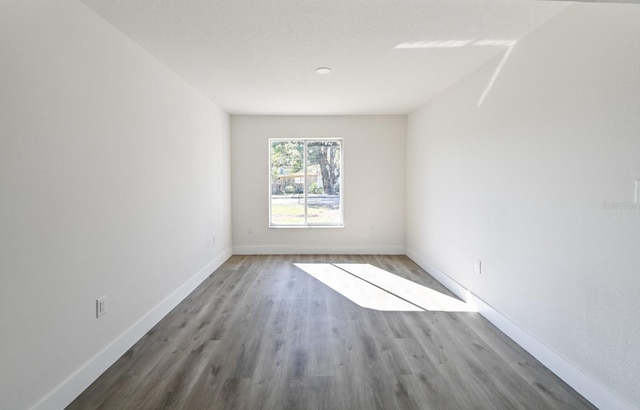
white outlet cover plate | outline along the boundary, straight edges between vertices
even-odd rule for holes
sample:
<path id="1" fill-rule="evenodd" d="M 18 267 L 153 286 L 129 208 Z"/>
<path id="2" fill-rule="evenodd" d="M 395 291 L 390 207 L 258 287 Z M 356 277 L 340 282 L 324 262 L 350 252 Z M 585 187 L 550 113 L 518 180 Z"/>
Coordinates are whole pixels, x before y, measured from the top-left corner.
<path id="1" fill-rule="evenodd" d="M 98 318 L 104 315 L 107 311 L 106 296 L 104 296 L 96 300 L 96 317 Z"/>

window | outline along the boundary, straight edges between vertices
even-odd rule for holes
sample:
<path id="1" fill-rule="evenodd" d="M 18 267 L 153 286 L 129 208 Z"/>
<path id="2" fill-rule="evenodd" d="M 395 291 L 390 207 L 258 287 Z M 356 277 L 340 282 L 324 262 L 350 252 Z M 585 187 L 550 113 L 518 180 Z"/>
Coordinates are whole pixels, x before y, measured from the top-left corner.
<path id="1" fill-rule="evenodd" d="M 270 227 L 341 227 L 343 223 L 342 192 L 342 139 L 270 139 L 269 159 L 270 185 Z"/>

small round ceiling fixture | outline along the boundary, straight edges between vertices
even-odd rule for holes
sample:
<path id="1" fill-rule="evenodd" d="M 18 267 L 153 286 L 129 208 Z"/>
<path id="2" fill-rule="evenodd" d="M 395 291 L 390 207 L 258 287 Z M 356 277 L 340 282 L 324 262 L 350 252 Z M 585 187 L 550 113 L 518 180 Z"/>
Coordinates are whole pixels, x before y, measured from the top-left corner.
<path id="1" fill-rule="evenodd" d="M 332 72 L 331 68 L 327 67 L 320 67 L 315 70 L 317 74 L 322 74 L 322 75 L 326 74 L 330 74 Z"/>

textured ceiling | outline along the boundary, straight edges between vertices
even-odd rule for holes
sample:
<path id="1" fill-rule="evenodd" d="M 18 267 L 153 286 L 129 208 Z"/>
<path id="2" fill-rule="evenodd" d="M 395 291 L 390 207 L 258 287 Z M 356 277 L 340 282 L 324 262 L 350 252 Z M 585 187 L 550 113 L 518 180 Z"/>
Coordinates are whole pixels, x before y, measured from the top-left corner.
<path id="1" fill-rule="evenodd" d="M 552 1 L 507 0 L 168 0 L 83 0 L 83 2 L 227 111 L 234 114 L 404 114 L 410 112 L 499 54 L 507 52 L 506 41 L 518 40 L 566 8 L 568 3 Z M 313 71 L 320 66 L 332 67 L 333 73 L 321 76 Z M 403 49 L 393 48 L 402 43 L 411 43 L 424 48 Z M 486 40 L 501 40 L 501 45 L 492 45 Z"/>

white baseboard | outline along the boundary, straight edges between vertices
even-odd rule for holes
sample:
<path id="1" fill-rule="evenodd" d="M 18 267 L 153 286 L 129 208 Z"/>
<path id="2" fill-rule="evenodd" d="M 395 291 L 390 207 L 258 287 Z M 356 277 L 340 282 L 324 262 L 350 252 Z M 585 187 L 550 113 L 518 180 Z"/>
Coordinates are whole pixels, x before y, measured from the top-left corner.
<path id="1" fill-rule="evenodd" d="M 405 255 L 405 247 L 400 245 L 358 246 L 339 247 L 335 246 L 307 246 L 298 244 L 296 245 L 251 245 L 235 246 L 232 251 L 236 255 L 254 255 L 277 254 L 285 255 L 294 254 L 330 254 L 379 255 Z"/>
<path id="2" fill-rule="evenodd" d="M 33 406 L 31 410 L 58 410 L 66 407 L 143 336 L 183 300 L 214 271 L 232 255 L 231 249 L 227 249 L 204 267 L 150 311 L 109 344 L 91 359 Z"/>
<path id="3" fill-rule="evenodd" d="M 476 308 L 480 314 L 516 343 L 533 356 L 556 375 L 599 409 L 631 410 L 635 408 L 612 393 L 607 388 L 567 360 L 499 312 L 441 271 L 424 260 L 413 250 L 407 249 L 407 256 L 411 259 L 452 292 Z"/>

